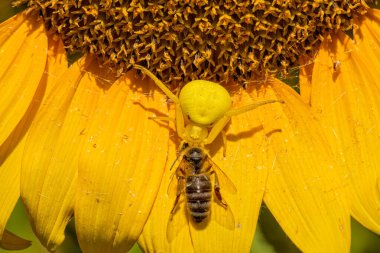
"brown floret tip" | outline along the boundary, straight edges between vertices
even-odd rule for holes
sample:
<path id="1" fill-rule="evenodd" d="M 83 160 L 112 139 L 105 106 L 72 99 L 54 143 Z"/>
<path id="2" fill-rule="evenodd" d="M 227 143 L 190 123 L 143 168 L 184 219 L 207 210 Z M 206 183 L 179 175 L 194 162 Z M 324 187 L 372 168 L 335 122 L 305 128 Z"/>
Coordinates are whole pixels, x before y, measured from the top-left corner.
<path id="1" fill-rule="evenodd" d="M 47 28 L 60 35 L 68 51 L 76 51 L 89 52 L 97 56 L 102 65 L 110 67 L 119 75 L 131 69 L 136 63 L 147 67 L 165 83 L 185 83 L 191 80 L 200 79 L 222 82 L 233 78 L 242 84 L 253 76 L 281 72 L 285 73 L 296 66 L 299 55 L 313 55 L 325 35 L 340 30 L 350 30 L 353 26 L 353 17 L 364 13 L 368 7 L 363 0 L 339 0 L 335 1 L 325 0 L 312 1 L 298 0 L 253 0 L 249 1 L 227 0 L 183 0 L 179 1 L 171 0 L 48 0 L 20 0 L 13 2 L 17 5 L 25 3 L 41 13 L 46 23 Z"/>

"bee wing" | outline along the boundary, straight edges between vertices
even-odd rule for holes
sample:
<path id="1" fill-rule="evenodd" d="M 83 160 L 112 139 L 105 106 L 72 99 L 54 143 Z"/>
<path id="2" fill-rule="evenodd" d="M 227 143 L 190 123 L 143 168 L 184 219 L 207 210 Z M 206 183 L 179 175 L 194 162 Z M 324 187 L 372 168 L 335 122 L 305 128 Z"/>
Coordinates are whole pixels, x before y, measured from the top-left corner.
<path id="1" fill-rule="evenodd" d="M 229 178 L 219 167 L 208 155 L 207 158 L 205 162 L 205 163 L 209 163 L 205 165 L 207 166 L 212 166 L 212 168 L 215 172 L 217 174 L 220 185 L 221 190 L 225 190 L 233 194 L 237 194 L 237 190 L 234 184 Z"/>
<path id="2" fill-rule="evenodd" d="M 211 212 L 212 219 L 222 226 L 230 230 L 234 230 L 235 228 L 235 221 L 233 213 L 231 209 L 228 205 L 225 207 L 224 207 L 216 202 L 217 201 L 213 201 L 212 205 Z"/>
<path id="3" fill-rule="evenodd" d="M 169 216 L 169 219 L 167 225 L 167 239 L 170 244 L 174 239 L 180 232 L 182 228 L 187 227 L 188 221 L 185 199 L 185 198 L 184 194 L 181 194 L 178 204 L 177 204 L 175 212 Z"/>
<path id="4" fill-rule="evenodd" d="M 169 185 L 167 191 L 168 196 L 171 197 L 176 196 L 178 184 L 178 181 L 176 176 L 176 172 L 175 172 L 171 175 Z"/>
<path id="5" fill-rule="evenodd" d="M 172 175 L 171 174 L 169 185 L 167 191 L 168 196 L 171 197 L 176 196 L 178 188 L 178 177 L 180 176 L 179 172 L 181 171 L 181 168 L 183 172 L 184 171 L 187 165 L 186 163 L 187 163 L 185 159 L 182 159 L 178 167 Z"/>

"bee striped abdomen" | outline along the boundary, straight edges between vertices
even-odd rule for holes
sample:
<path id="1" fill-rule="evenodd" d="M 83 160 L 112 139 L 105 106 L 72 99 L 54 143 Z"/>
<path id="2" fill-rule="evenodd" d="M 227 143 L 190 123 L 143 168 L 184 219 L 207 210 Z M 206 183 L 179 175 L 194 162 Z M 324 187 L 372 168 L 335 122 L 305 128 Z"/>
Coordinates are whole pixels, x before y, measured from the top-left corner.
<path id="1" fill-rule="evenodd" d="M 212 190 L 211 186 L 211 182 L 208 176 L 204 174 L 199 174 L 201 175 L 189 176 L 186 181 L 186 194 L 188 206 L 188 209 L 192 218 L 194 222 L 198 223 L 202 222 L 206 218 L 207 218 L 210 212 L 211 198 Z"/>

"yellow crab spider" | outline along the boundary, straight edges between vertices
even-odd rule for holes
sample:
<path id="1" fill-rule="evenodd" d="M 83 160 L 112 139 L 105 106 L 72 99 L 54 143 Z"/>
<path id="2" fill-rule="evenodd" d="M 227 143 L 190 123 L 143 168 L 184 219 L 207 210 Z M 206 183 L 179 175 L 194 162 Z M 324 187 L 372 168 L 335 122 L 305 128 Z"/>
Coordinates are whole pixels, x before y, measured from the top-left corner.
<path id="1" fill-rule="evenodd" d="M 254 109 L 260 106 L 271 103 L 279 102 L 284 103 L 280 100 L 271 100 L 261 101 L 238 108 L 232 108 L 232 100 L 227 90 L 222 86 L 213 82 L 202 80 L 195 80 L 188 83 L 182 88 L 178 97 L 173 93 L 151 72 L 147 69 L 139 65 L 134 65 L 135 68 L 140 70 L 152 79 L 155 83 L 175 104 L 175 119 L 164 117 L 158 117 L 152 119 L 167 120 L 173 120 L 175 123 L 177 134 L 181 138 L 183 143 L 187 143 L 190 146 L 198 146 L 202 147 L 213 142 L 221 132 L 223 135 L 224 147 L 226 143 L 225 135 L 223 130 L 231 118 L 231 117 Z M 185 123 L 186 117 L 189 120 Z"/>

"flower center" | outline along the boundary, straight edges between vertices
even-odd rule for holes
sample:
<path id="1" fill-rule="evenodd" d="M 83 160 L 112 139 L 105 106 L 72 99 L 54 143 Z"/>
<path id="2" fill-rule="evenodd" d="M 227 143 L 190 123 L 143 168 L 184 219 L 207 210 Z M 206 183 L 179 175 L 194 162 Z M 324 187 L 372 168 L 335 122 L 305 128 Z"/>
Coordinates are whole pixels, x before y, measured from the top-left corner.
<path id="1" fill-rule="evenodd" d="M 354 16 L 365 13 L 367 6 L 363 0 L 339 0 L 335 1 L 325 0 L 312 1 L 298 0 L 257 0 L 253 1 L 211 0 L 155 0 L 151 1 L 143 0 L 78 0 L 68 1 L 46 0 L 16 0 L 17 5 L 26 2 L 41 13 L 46 23 L 47 28 L 59 34 L 68 50 L 95 54 L 103 65 L 110 67 L 119 75 L 131 69 L 135 63 L 145 66 L 166 83 L 174 81 L 187 83 L 191 80 L 200 79 L 220 82 L 233 78 L 242 83 L 259 74 L 286 72 L 296 65 L 300 55 L 313 55 L 326 34 L 340 30 L 352 29 Z"/>

